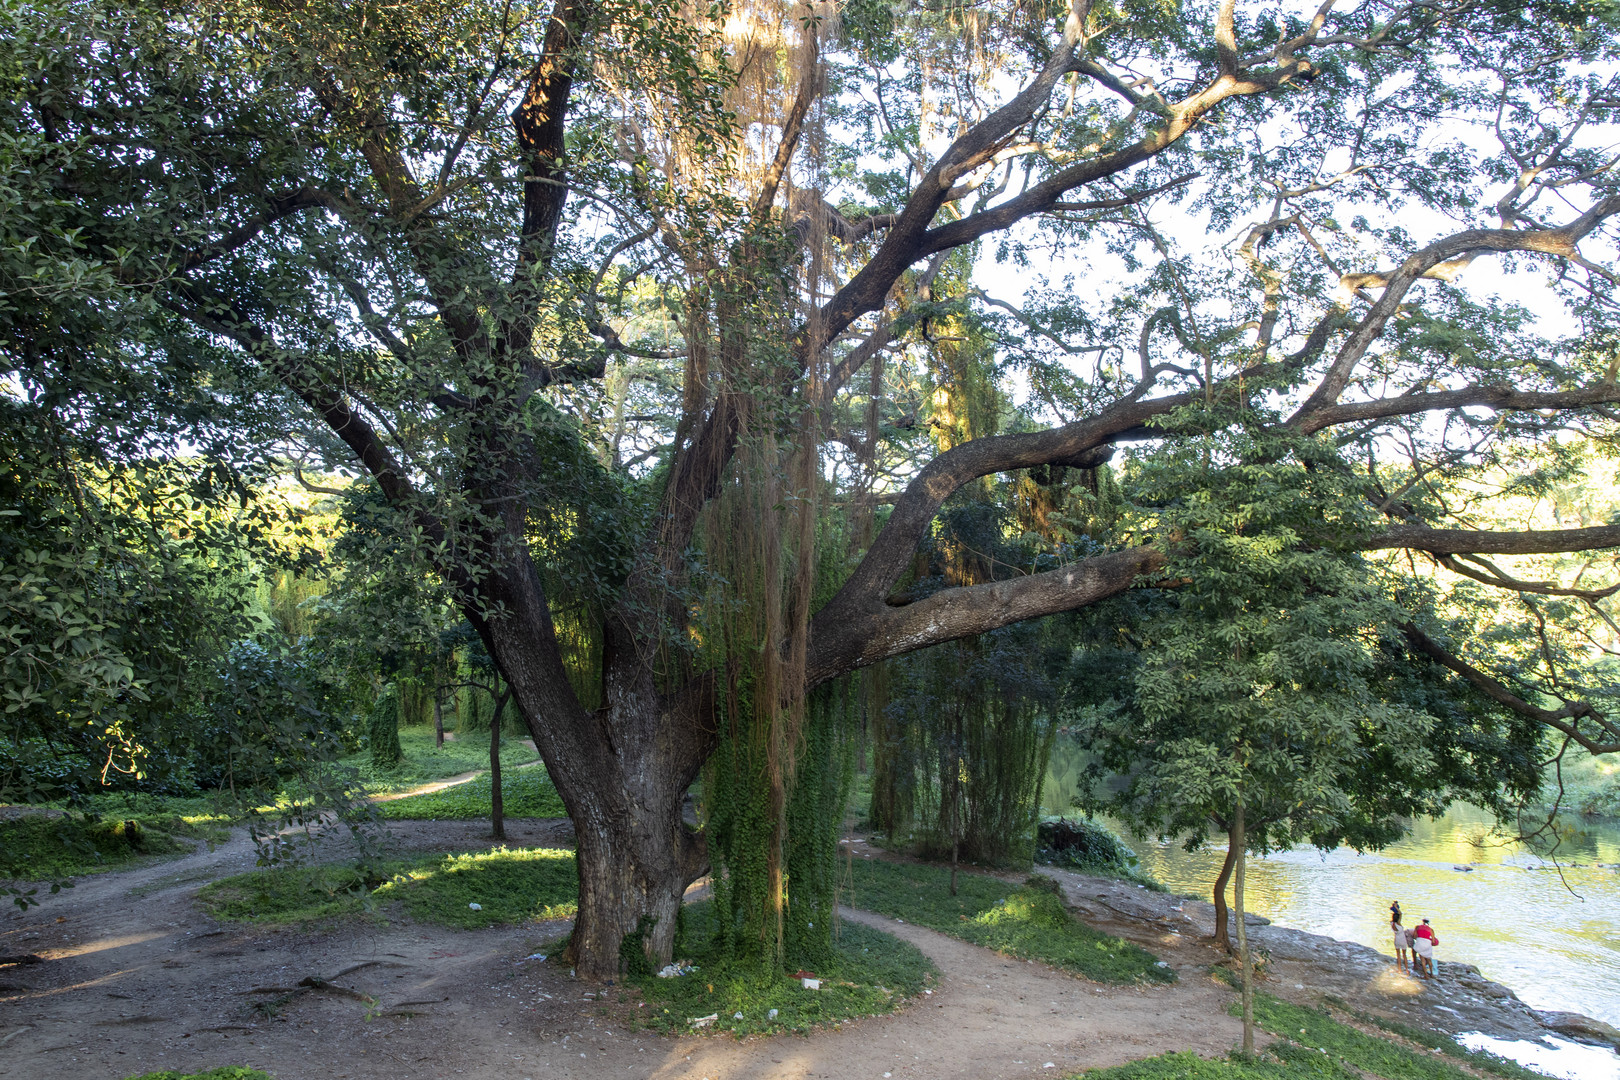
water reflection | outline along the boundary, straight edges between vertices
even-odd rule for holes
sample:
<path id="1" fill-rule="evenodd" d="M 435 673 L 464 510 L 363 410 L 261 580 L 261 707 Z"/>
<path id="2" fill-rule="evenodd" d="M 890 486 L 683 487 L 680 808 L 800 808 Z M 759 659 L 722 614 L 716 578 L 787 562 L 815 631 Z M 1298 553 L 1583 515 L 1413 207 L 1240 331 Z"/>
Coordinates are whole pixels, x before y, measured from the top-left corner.
<path id="1" fill-rule="evenodd" d="M 1359 855 L 1345 848 L 1323 854 L 1308 848 L 1251 860 L 1248 875 L 1249 909 L 1280 924 L 1368 945 L 1391 955 L 1387 908 L 1392 900 L 1400 900 L 1409 927 L 1428 917 L 1441 940 L 1439 960 L 1475 963 L 1485 976 L 1509 987 L 1535 1009 L 1577 1011 L 1620 1026 L 1620 870 L 1620 826 L 1583 825 L 1559 847 L 1563 881 L 1550 863 L 1520 845 L 1491 837 L 1491 817 L 1472 807 L 1457 807 L 1441 819 L 1418 822 L 1411 836 L 1381 853 Z M 1225 847 L 1187 854 L 1179 846 L 1133 842 L 1145 869 L 1172 889 L 1208 898 Z"/>

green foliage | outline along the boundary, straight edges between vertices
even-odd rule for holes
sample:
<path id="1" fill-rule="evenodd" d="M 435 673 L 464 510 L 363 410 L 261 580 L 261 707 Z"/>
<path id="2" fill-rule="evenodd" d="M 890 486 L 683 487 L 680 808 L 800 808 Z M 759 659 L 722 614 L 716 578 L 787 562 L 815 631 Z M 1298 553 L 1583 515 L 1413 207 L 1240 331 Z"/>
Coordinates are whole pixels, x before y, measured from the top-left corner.
<path id="1" fill-rule="evenodd" d="M 1433 718 L 1392 694 L 1378 676 L 1385 637 L 1405 616 L 1382 592 L 1374 572 L 1346 546 L 1372 526 L 1358 480 L 1324 463 L 1325 448 L 1311 442 L 1227 435 L 1170 446 L 1145 459 L 1131 486 L 1133 497 L 1154 519 L 1167 552 L 1166 576 L 1185 582 L 1139 621 L 1132 633 L 1144 647 L 1124 700 L 1115 699 L 1076 715 L 1076 734 L 1094 755 L 1084 805 L 1105 808 L 1141 831 L 1201 840 L 1213 824 L 1224 832 L 1240 799 L 1246 807 L 1247 848 L 1260 852 L 1310 837 L 1332 846 L 1342 839 L 1369 846 L 1389 842 L 1420 795 Z"/>
<path id="2" fill-rule="evenodd" d="M 1038 960 L 1103 983 L 1170 982 L 1176 979 L 1173 969 L 1158 966 L 1154 956 L 1134 944 L 1096 932 L 1075 918 L 1064 906 L 1055 889 L 1036 878 L 1021 886 L 980 874 L 958 873 L 957 896 L 948 894 L 948 871 L 934 866 L 863 859 L 854 861 L 850 904 L 930 928 L 1017 958 Z"/>
<path id="3" fill-rule="evenodd" d="M 144 857 L 191 852 L 199 839 L 220 839 L 219 829 L 191 824 L 178 815 L 147 812 L 112 818 L 97 818 L 79 814 L 27 814 L 0 821 L 0 877 L 32 881 L 51 881 L 124 867 Z"/>
<path id="4" fill-rule="evenodd" d="M 918 652 L 886 664 L 873 700 L 875 765 L 870 820 L 897 842 L 907 842 L 915 822 L 915 850 L 927 858 L 948 858 L 955 847 L 960 858 L 988 865 L 1028 867 L 1033 854 L 1042 783 L 1055 736 L 1054 718 L 1061 695 L 1060 673 L 1069 656 L 1068 625 L 1060 619 L 1003 628 Z M 995 503 L 976 498 L 947 510 L 929 542 L 910 591 L 915 599 L 955 585 L 992 581 L 1049 567 L 1036 544 L 1011 536 L 1012 515 Z"/>
<path id="5" fill-rule="evenodd" d="M 1476 1069 L 1512 1080 L 1541 1080 L 1544 1074 L 1492 1053 L 1469 1049 L 1444 1034 L 1384 1017 L 1356 1012 L 1352 1012 L 1356 1019 L 1400 1036 L 1410 1041 L 1466 1063 Z"/>
<path id="6" fill-rule="evenodd" d="M 397 768 L 404 758 L 399 735 L 399 691 L 393 686 L 385 686 L 374 704 L 369 718 L 367 738 L 372 768 L 379 772 L 386 772 Z"/>
<path id="7" fill-rule="evenodd" d="M 408 820 L 468 820 L 488 818 L 491 812 L 492 781 L 488 773 L 478 778 L 440 790 L 378 803 L 379 811 L 384 818 Z M 552 818 L 567 816 L 560 797 L 541 764 L 502 773 L 503 812 L 509 818 Z"/>
<path id="8" fill-rule="evenodd" d="M 1138 858 L 1127 844 L 1105 827 L 1090 819 L 1042 819 L 1037 828 L 1037 844 L 1035 860 L 1040 863 L 1079 870 L 1087 873 L 1119 878 L 1141 884 L 1154 891 L 1165 892 L 1163 885 L 1138 869 Z"/>
<path id="9" fill-rule="evenodd" d="M 128 1080 L 275 1080 L 272 1075 L 246 1066 L 224 1066 L 197 1073 L 183 1073 L 171 1070 L 147 1073 Z"/>
<path id="10" fill-rule="evenodd" d="M 1189 1051 L 1176 1052 L 1112 1067 L 1089 1070 L 1078 1075 L 1090 1080 L 1358 1080 L 1359 1074 L 1349 1071 L 1335 1059 L 1280 1041 L 1271 1045 L 1264 1055 L 1252 1060 L 1243 1060 L 1239 1055 L 1218 1059 L 1205 1059 Z"/>
<path id="11" fill-rule="evenodd" d="M 1083 1073 L 1087 1080 L 1351 1080 L 1363 1076 L 1375 1076 L 1383 1080 L 1463 1080 L 1473 1074 L 1429 1053 L 1422 1053 L 1333 1019 L 1327 1012 L 1289 1004 L 1263 993 L 1255 995 L 1255 1021 L 1279 1038 L 1253 1060 L 1229 1059 L 1206 1060 L 1184 1052 Z M 1393 1032 L 1484 1073 L 1513 1080 L 1536 1080 L 1543 1075 L 1495 1055 L 1467 1050 L 1444 1035 L 1376 1017 L 1358 1015 L 1359 1019 Z"/>
<path id="12" fill-rule="evenodd" d="M 811 970 L 822 980 L 820 990 L 805 990 L 800 981 L 779 969 L 763 967 L 750 957 L 741 959 L 717 946 L 713 904 L 706 901 L 686 906 L 675 955 L 696 962 L 696 969 L 675 978 L 644 977 L 637 980 L 648 1002 L 649 1026 L 674 1032 L 692 1031 L 691 1019 L 716 1014 L 718 1018 L 706 1029 L 737 1034 L 797 1032 L 862 1016 L 890 1012 L 928 986 L 937 970 L 918 949 L 888 934 L 856 924 L 840 924 L 824 964 Z"/>
<path id="13" fill-rule="evenodd" d="M 841 834 L 854 771 L 854 728 L 858 715 L 857 680 L 843 679 L 815 690 L 808 701 L 804 734 L 786 810 L 787 837 L 785 854 L 787 902 L 784 914 L 784 958 L 786 969 L 819 969 L 833 962 L 840 876 L 838 838 Z"/>
<path id="14" fill-rule="evenodd" d="M 347 865 L 273 867 L 223 879 L 199 890 L 198 901 L 211 915 L 222 920 L 270 924 L 304 923 L 385 911 L 388 903 L 397 901 L 404 912 L 416 921 L 461 929 L 571 917 L 577 909 L 577 875 L 573 852 L 550 849 L 497 849 L 490 851 L 381 862 L 365 868 Z"/>

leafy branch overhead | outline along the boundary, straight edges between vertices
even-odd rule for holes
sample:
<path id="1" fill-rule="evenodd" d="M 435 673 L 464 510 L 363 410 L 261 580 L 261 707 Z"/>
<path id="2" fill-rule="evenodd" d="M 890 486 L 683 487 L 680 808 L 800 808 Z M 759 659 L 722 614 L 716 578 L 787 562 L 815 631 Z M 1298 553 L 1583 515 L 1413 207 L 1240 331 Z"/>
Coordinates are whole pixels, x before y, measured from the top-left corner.
<path id="1" fill-rule="evenodd" d="M 334 491 L 361 480 L 381 499 L 385 557 L 440 581 L 507 683 L 581 836 L 580 969 L 615 972 L 626 936 L 667 962 L 681 889 L 725 854 L 683 820 L 682 795 L 721 746 L 769 781 L 749 798 L 770 852 L 759 895 L 779 906 L 796 757 L 820 722 L 810 690 L 910 652 L 1059 612 L 1110 610 L 1143 590 L 1203 597 L 1225 548 L 1261 528 L 1238 500 L 1223 531 L 1196 528 L 1188 508 L 1235 476 L 1327 484 L 1318 521 L 1289 530 L 1270 558 L 1344 603 L 1322 632 L 1349 640 L 1358 621 L 1403 629 L 1377 646 L 1595 751 L 1620 745 L 1620 730 L 1590 660 L 1615 649 L 1610 568 L 1574 570 L 1554 557 L 1620 545 L 1609 520 L 1547 520 L 1544 500 L 1587 468 L 1608 468 L 1617 411 L 1614 25 L 1587 4 L 1331 1 L 1301 16 L 1248 4 L 1030 3 L 961 8 L 862 0 L 708 5 L 587 0 L 291 6 L 212 0 L 185 8 L 47 0 L 3 15 L 0 168 L 0 340 L 11 408 L 85 461 L 114 471 L 143 456 L 195 456 L 249 485 L 290 459 Z M 1006 497 L 1037 554 L 1015 570 L 953 548 L 950 573 L 921 587 L 943 510 Z M 116 652 L 95 645 L 78 671 L 84 698 L 116 692 Z M 1471 285 L 1487 271 L 1517 273 L 1514 296 Z M 18 641 L 52 632 L 38 620 L 4 631 Z M 1398 735 L 1411 716 L 1391 707 L 1377 723 Z"/>

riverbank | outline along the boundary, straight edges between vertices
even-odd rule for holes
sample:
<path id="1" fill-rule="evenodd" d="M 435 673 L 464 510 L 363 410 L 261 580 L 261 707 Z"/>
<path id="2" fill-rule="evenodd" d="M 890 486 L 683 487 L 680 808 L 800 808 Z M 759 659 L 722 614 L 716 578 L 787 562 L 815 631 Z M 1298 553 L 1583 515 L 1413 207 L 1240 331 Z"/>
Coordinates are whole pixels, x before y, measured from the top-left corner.
<path id="1" fill-rule="evenodd" d="M 1458 1039 L 1480 1033 L 1499 1045 L 1526 1042 L 1547 1046 L 1547 1036 L 1602 1048 L 1614 1055 L 1615 1074 L 1620 1076 L 1620 1031 L 1599 1020 L 1572 1012 L 1539 1011 L 1524 1003 L 1511 989 L 1484 977 L 1472 964 L 1445 962 L 1443 949 L 1437 980 L 1419 980 L 1399 972 L 1392 958 L 1361 944 L 1273 924 L 1262 916 L 1248 916 L 1250 945 L 1266 960 L 1261 988 L 1279 999 L 1306 1006 L 1334 1005 L 1409 1026 L 1430 1029 Z M 1069 904 L 1094 928 L 1138 942 L 1180 967 L 1199 962 L 1219 965 L 1225 957 L 1213 944 L 1214 905 L 1111 880 L 1050 868 L 1040 869 L 1062 883 Z"/>
<path id="2" fill-rule="evenodd" d="M 1249 909 L 1282 925 L 1389 952 L 1388 906 L 1399 899 L 1411 924 L 1429 916 L 1442 940 L 1441 961 L 1473 964 L 1488 978 L 1511 989 L 1534 1010 L 1581 1012 L 1620 1028 L 1620 873 L 1610 867 L 1620 862 L 1620 829 L 1600 823 L 1569 822 L 1553 859 L 1497 830 L 1494 817 L 1473 807 L 1457 806 L 1440 819 L 1415 821 L 1408 836 L 1381 851 L 1360 853 L 1344 848 L 1326 852 L 1306 847 L 1250 859 L 1247 886 Z M 1220 844 L 1188 853 L 1178 843 L 1133 842 L 1143 870 L 1175 892 L 1207 899 L 1225 853 Z"/>

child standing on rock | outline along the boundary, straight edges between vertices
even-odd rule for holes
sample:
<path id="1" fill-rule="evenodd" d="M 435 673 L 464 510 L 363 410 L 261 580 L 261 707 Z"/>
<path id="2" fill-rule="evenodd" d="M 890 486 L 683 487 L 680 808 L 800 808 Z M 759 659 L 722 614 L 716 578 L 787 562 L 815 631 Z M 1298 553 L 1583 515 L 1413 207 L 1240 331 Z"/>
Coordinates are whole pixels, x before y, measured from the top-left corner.
<path id="1" fill-rule="evenodd" d="M 1411 971 L 1411 963 L 1408 952 L 1409 944 L 1409 936 L 1402 924 L 1401 910 L 1398 901 L 1393 903 L 1390 908 L 1391 914 L 1390 926 L 1393 936 L 1394 947 L 1398 966 L 1403 973 Z"/>

